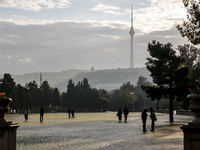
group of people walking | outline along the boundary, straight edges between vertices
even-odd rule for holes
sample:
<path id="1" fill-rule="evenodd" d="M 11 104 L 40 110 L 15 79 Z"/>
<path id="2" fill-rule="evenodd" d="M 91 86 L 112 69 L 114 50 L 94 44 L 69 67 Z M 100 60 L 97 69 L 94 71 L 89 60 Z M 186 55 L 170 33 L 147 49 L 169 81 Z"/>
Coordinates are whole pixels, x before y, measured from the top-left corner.
<path id="1" fill-rule="evenodd" d="M 26 108 L 23 110 L 24 118 L 25 116 L 25 121 L 28 121 L 29 110 L 30 109 Z M 44 108 L 42 106 L 40 109 L 40 122 L 43 122 Z"/>
<path id="2" fill-rule="evenodd" d="M 122 119 L 122 115 L 124 115 L 124 122 L 127 122 L 127 117 L 129 113 L 129 111 L 126 105 L 125 108 L 122 110 L 120 107 L 119 109 L 117 113 L 117 115 L 120 123 Z M 152 107 L 149 108 L 149 109 L 151 122 L 151 130 L 149 131 L 154 131 L 155 123 L 155 122 L 157 119 L 154 111 Z M 144 132 L 148 131 L 146 129 L 146 124 L 148 113 L 147 115 L 148 109 L 144 109 L 141 115 L 141 117 L 143 124 L 143 132 Z M 75 118 L 74 113 L 74 108 L 68 108 L 68 116 L 69 120 L 71 118 Z M 23 111 L 25 117 L 25 121 L 29 120 L 28 119 L 29 112 L 28 108 L 25 108 Z M 42 106 L 40 109 L 40 122 L 43 122 L 44 109 Z"/>
<path id="3" fill-rule="evenodd" d="M 68 116 L 69 114 L 68 118 L 75 118 L 74 113 L 74 108 L 71 109 L 70 107 L 68 110 Z M 24 108 L 26 109 L 23 109 L 23 113 L 25 118 L 25 121 L 29 121 L 28 120 L 29 111 L 28 108 Z M 40 109 L 40 122 L 43 122 L 44 110 L 44 109 L 42 106 Z"/>
<path id="4" fill-rule="evenodd" d="M 129 113 L 129 111 L 125 105 L 125 109 L 124 107 L 123 112 L 121 108 L 120 107 L 117 114 L 119 121 L 120 123 L 122 119 L 122 114 L 124 114 L 124 122 L 127 122 L 127 117 Z"/>
<path id="5" fill-rule="evenodd" d="M 124 115 L 124 122 L 127 122 L 127 117 L 129 113 L 129 111 L 125 105 L 125 109 L 124 107 L 123 112 L 121 108 L 120 107 L 117 113 L 117 117 L 118 115 L 119 122 L 121 122 L 123 113 Z M 155 121 L 157 120 L 155 113 L 152 107 L 149 108 L 150 114 L 150 116 L 149 116 L 151 120 L 151 130 L 149 131 L 153 132 L 154 130 L 155 125 Z M 147 115 L 148 109 L 144 109 L 141 115 L 141 117 L 143 124 L 143 132 L 144 132 L 148 131 L 146 129 L 146 124 L 148 113 Z"/>
<path id="6" fill-rule="evenodd" d="M 75 118 L 74 113 L 74 108 L 71 109 L 69 106 L 68 111 L 68 118 L 70 119 L 71 118 Z"/>

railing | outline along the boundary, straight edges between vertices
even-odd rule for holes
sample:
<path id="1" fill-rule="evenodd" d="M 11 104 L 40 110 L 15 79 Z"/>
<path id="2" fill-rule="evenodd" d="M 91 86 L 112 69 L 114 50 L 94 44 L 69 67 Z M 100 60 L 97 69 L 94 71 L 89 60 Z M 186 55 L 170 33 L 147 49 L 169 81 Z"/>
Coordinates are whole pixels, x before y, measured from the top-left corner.
<path id="1" fill-rule="evenodd" d="M 176 113 L 178 115 L 188 115 L 191 116 L 189 115 L 193 116 L 195 114 L 190 110 L 177 110 Z"/>

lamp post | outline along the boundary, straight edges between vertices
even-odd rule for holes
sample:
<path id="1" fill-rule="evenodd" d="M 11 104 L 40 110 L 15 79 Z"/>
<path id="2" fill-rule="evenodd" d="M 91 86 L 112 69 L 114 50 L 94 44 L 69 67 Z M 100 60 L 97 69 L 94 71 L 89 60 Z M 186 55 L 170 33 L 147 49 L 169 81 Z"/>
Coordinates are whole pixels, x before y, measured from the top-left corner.
<path id="1" fill-rule="evenodd" d="M 171 67 L 172 69 L 172 63 L 171 65 L 172 61 L 171 59 L 172 59 L 171 55 L 172 57 L 173 52 L 170 48 L 169 57 L 169 79 L 170 81 L 169 85 L 170 89 L 169 88 L 170 93 L 169 108 L 169 114 L 170 122 L 174 122 L 173 115 L 173 98 L 174 98 L 172 94 L 172 83 L 173 85 L 172 80 L 172 72 Z"/>
<path id="2" fill-rule="evenodd" d="M 131 107 L 131 111 L 134 111 L 132 110 L 133 108 L 133 101 L 132 97 L 134 93 L 135 92 L 132 92 L 130 93 L 131 97 L 131 102 L 132 106 Z"/>

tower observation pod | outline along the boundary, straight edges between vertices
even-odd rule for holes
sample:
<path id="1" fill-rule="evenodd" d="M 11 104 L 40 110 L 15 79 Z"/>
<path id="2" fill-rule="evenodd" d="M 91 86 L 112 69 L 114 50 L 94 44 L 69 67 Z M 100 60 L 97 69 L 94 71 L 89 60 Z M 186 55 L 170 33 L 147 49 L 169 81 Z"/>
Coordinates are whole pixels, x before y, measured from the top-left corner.
<path id="1" fill-rule="evenodd" d="M 135 33 L 133 25 L 133 5 L 131 5 L 131 25 L 129 33 L 131 37 L 131 44 L 130 51 L 131 49 L 130 54 L 130 68 L 134 68 L 133 61 L 133 37 Z"/>

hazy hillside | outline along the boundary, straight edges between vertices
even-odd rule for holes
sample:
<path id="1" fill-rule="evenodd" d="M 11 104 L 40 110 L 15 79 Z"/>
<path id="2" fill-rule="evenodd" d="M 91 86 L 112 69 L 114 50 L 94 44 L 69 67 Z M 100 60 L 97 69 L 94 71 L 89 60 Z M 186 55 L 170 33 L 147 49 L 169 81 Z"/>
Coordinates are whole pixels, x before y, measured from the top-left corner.
<path id="1" fill-rule="evenodd" d="M 43 72 L 41 73 L 42 75 L 42 81 L 48 81 L 48 82 L 52 88 L 53 86 L 54 88 L 54 85 L 59 83 L 62 82 L 63 82 L 76 76 L 78 73 L 83 72 L 87 72 L 90 70 L 79 70 L 69 69 L 71 70 L 67 70 L 59 72 Z M 34 79 L 39 86 L 40 84 L 40 73 L 30 73 L 31 74 L 17 75 L 12 75 L 12 79 L 13 77 L 14 79 L 17 84 L 21 84 L 23 86 L 27 83 L 32 82 Z"/>
<path id="2" fill-rule="evenodd" d="M 75 84 L 79 83 L 77 82 L 83 80 L 83 78 L 87 78 L 89 79 L 89 83 L 93 88 L 110 90 L 119 88 L 122 84 L 130 81 L 133 85 L 134 84 L 138 81 L 139 76 L 142 76 L 147 77 L 148 80 L 151 81 L 150 72 L 145 68 L 129 68 L 127 69 L 115 69 L 99 70 L 95 71 L 87 70 L 74 70 L 76 69 L 67 70 L 59 72 L 42 72 L 42 81 L 48 81 L 51 87 L 57 87 L 61 92 L 66 91 L 69 79 L 72 79 Z M 40 84 L 40 73 L 29 73 L 31 74 L 17 75 L 12 75 L 12 77 L 16 83 L 16 84 L 20 84 L 23 86 L 27 83 L 32 82 L 34 79 L 39 86 Z"/>
<path id="3" fill-rule="evenodd" d="M 99 70 L 91 72 L 83 72 L 78 74 L 73 78 L 71 78 L 76 85 L 78 82 L 83 80 L 83 78 L 87 78 L 89 79 L 89 83 L 92 87 L 100 89 L 100 88 L 103 89 L 110 90 L 119 88 L 122 84 L 130 81 L 133 85 L 134 84 L 138 81 L 139 76 L 142 76 L 147 77 L 148 80 L 151 81 L 150 72 L 145 68 L 136 68 L 132 69 L 131 68 L 127 69 L 115 69 L 103 70 Z M 67 83 L 68 85 L 68 80 L 64 81 L 66 82 L 62 82 L 56 85 L 55 86 L 59 88 L 62 91 L 66 91 Z"/>

